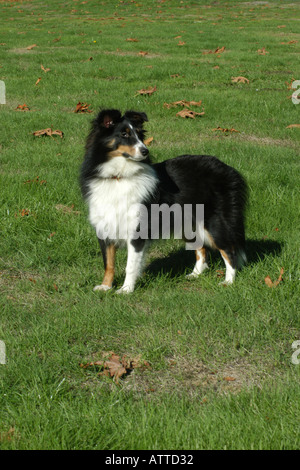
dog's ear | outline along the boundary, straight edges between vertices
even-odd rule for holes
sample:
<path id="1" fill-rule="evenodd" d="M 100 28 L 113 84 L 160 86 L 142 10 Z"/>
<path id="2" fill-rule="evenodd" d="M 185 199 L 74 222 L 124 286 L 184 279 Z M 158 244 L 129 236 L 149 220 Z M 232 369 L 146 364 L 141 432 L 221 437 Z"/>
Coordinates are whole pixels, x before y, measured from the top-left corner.
<path id="1" fill-rule="evenodd" d="M 125 113 L 125 117 L 131 121 L 132 121 L 134 125 L 141 126 L 143 125 L 143 123 L 148 121 L 148 117 L 147 117 L 146 113 L 142 112 L 132 111 L 128 111 Z"/>
<path id="2" fill-rule="evenodd" d="M 121 114 L 119 110 L 114 109 L 111 109 L 107 110 L 102 110 L 98 115 L 94 122 L 95 122 L 96 126 L 103 127 L 107 129 L 111 128 L 115 126 L 115 124 L 119 122 L 121 118 Z"/>

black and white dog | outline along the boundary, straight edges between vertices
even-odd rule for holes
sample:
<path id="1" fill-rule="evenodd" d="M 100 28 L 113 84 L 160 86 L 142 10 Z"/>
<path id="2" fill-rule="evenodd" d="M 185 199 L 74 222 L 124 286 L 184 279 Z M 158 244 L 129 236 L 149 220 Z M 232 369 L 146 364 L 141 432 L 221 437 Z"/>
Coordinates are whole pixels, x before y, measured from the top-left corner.
<path id="1" fill-rule="evenodd" d="M 195 245 L 196 263 L 193 272 L 187 277 L 197 277 L 208 267 L 206 247 L 219 250 L 226 266 L 225 284 L 230 284 L 234 281 L 237 269 L 246 261 L 245 251 L 244 214 L 247 192 L 247 186 L 241 175 L 234 169 L 212 156 L 202 155 L 184 155 L 156 164 L 151 164 L 148 150 L 144 143 L 145 132 L 143 128 L 144 122 L 149 120 L 144 112 L 127 111 L 123 116 L 118 110 L 109 109 L 101 111 L 93 122 L 91 131 L 87 140 L 85 157 L 81 170 L 81 189 L 89 207 L 89 219 L 96 232 L 103 255 L 105 272 L 102 284 L 95 287 L 94 290 L 108 290 L 112 288 L 115 268 L 115 256 L 117 247 L 127 246 L 128 254 L 124 285 L 116 292 L 121 293 L 132 292 L 143 268 L 146 248 L 151 238 L 157 238 L 157 229 L 154 236 L 151 229 L 156 224 L 161 235 L 161 219 L 154 218 L 151 210 L 155 205 L 168 207 L 191 208 L 193 226 L 197 233 L 196 218 L 196 207 L 200 205 L 204 206 L 204 218 L 199 246 Z M 136 208 L 146 208 L 146 213 Z M 146 226 L 145 230 L 140 229 L 142 224 Z M 174 225 L 172 218 L 170 224 Z"/>

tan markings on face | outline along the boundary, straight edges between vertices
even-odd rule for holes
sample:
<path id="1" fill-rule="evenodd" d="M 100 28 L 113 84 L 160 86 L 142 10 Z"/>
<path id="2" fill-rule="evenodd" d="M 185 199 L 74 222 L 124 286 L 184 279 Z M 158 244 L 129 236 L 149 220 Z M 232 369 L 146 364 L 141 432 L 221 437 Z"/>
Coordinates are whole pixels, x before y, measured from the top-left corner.
<path id="1" fill-rule="evenodd" d="M 115 267 L 115 259 L 116 249 L 115 245 L 109 245 L 106 249 L 106 267 L 104 277 L 102 284 L 103 285 L 110 287 L 112 287 L 113 279 L 114 279 Z"/>
<path id="2" fill-rule="evenodd" d="M 113 148 L 115 144 L 115 141 L 117 140 L 113 139 L 107 143 L 107 145 L 109 148 Z"/>
<path id="3" fill-rule="evenodd" d="M 120 156 L 125 153 L 133 157 L 134 157 L 135 150 L 134 149 L 132 146 L 120 145 L 117 149 L 113 150 L 112 151 L 108 153 L 109 158 L 119 157 Z"/>

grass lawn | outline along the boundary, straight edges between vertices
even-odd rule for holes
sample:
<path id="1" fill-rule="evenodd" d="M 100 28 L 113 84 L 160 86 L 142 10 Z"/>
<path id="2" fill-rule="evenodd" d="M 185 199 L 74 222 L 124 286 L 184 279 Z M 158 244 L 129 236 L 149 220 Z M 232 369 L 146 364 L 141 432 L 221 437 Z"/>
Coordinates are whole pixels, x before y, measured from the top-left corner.
<path id="1" fill-rule="evenodd" d="M 164 0 L 115 1 L 0 1 L 1 22 L 0 79 L 6 85 L 6 104 L 1 104 L 0 187 L 0 339 L 6 346 L 6 362 L 0 365 L 0 449 L 178 449 L 299 449 L 300 395 L 300 356 L 291 344 L 300 339 L 299 178 L 300 104 L 293 103 L 291 83 L 300 79 L 300 5 L 296 2 L 274 0 L 268 2 Z M 228 287 L 218 285 L 224 274 L 224 265 L 217 255 L 211 254 L 211 269 L 192 282 L 184 276 L 193 269 L 194 255 L 177 239 L 151 245 L 146 271 L 133 294 L 118 296 L 114 292 L 96 293 L 92 290 L 104 273 L 96 237 L 87 220 L 87 209 L 79 192 L 78 176 L 90 122 L 100 107 L 140 110 L 148 113 L 147 137 L 154 137 L 149 149 L 155 162 L 186 153 L 212 154 L 238 169 L 248 181 L 249 197 L 246 228 L 248 265 L 238 274 L 235 285 Z M 136 363 L 119 381 L 103 373 L 95 364 L 85 369 L 79 365 L 108 359 L 112 353 Z M 169 105 L 179 100 L 202 102 L 200 106 L 190 105 L 190 110 L 206 113 L 193 119 L 176 116 L 184 108 Z M 119 250 L 117 258 L 116 287 L 122 286 L 127 253 Z M 32 132 L 49 128 L 63 132 L 63 136 L 34 136 Z M 93 112 L 74 113 L 77 102 L 86 103 Z M 282 281 L 272 288 L 265 283 L 267 275 L 275 282 L 283 268 Z M 157 87 L 145 96 L 137 91 Z"/>

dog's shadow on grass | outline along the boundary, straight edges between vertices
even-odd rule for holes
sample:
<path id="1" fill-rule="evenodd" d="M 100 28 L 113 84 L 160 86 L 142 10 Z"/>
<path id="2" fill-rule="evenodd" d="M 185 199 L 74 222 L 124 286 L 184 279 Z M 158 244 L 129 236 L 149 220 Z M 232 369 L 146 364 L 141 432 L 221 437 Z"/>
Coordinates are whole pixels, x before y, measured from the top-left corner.
<path id="1" fill-rule="evenodd" d="M 191 250 L 186 250 L 182 248 L 177 251 L 170 254 L 163 258 L 156 259 L 152 261 L 147 265 L 146 272 L 151 276 L 156 276 L 160 274 L 168 274 L 169 277 L 174 278 L 185 273 L 190 273 L 194 267 L 195 261 L 195 252 Z M 246 247 L 247 265 L 255 264 L 262 261 L 266 256 L 278 256 L 282 249 L 282 243 L 269 239 L 263 240 L 248 239 L 246 242 Z M 209 250 L 210 255 L 209 264 L 211 266 L 215 266 L 221 259 L 221 264 L 222 262 L 219 252 L 215 251 Z"/>

